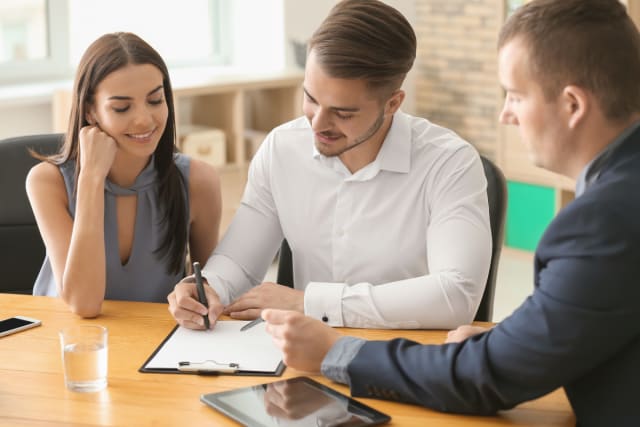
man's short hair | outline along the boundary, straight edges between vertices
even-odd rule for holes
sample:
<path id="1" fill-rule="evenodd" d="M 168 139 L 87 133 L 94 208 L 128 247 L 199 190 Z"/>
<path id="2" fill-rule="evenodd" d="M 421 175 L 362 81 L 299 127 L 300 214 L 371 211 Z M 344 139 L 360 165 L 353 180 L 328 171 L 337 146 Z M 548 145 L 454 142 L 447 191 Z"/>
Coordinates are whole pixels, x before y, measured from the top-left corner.
<path id="1" fill-rule="evenodd" d="M 519 38 L 528 46 L 532 77 L 540 84 L 547 100 L 555 99 L 566 85 L 575 85 L 590 91 L 596 97 L 606 117 L 611 120 L 624 120 L 634 113 L 640 111 L 640 37 L 637 29 L 628 15 L 624 6 L 617 0 L 535 0 L 517 9 L 502 28 L 498 43 L 499 49 L 514 39 Z"/>
<path id="2" fill-rule="evenodd" d="M 392 7 L 377 0 L 343 0 L 335 5 L 330 13 L 313 35 L 309 43 L 309 52 L 313 51 L 318 62 L 325 72 L 334 78 L 355 79 L 363 79 L 371 89 L 390 94 L 400 87 L 408 71 L 412 68 L 416 53 L 416 36 L 410 24 L 402 14 Z"/>

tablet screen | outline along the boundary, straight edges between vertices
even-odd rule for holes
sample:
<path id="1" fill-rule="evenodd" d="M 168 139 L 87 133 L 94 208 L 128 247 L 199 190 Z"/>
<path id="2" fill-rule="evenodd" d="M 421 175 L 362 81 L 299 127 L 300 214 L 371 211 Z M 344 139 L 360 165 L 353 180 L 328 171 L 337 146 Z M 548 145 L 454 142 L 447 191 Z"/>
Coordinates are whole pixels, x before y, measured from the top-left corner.
<path id="1" fill-rule="evenodd" d="M 307 377 L 297 377 L 290 379 L 222 392 L 201 395 L 201 401 L 216 409 L 246 426 L 267 427 L 273 426 L 318 427 L 330 427 L 344 426 L 353 427 L 379 425 L 390 421 L 389 416 L 319 383 Z"/>

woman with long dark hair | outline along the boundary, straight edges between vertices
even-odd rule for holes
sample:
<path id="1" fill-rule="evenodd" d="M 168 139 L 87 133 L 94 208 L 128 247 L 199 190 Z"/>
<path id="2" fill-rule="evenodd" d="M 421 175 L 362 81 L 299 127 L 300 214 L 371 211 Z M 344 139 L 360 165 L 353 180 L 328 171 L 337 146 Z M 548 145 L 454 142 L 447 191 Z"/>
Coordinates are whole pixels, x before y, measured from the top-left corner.
<path id="1" fill-rule="evenodd" d="M 105 34 L 91 44 L 81 59 L 76 75 L 68 130 L 59 152 L 51 157 L 38 156 L 44 161 L 32 169 L 27 179 L 27 192 L 48 253 L 34 287 L 34 295 L 60 295 L 74 312 L 85 317 L 98 316 L 104 299 L 115 299 L 164 302 L 176 283 L 184 276 L 187 251 L 193 261 L 205 262 L 216 244 L 221 212 L 220 184 L 215 170 L 208 164 L 176 153 L 175 111 L 167 67 L 158 53 L 142 39 L 131 33 Z"/>

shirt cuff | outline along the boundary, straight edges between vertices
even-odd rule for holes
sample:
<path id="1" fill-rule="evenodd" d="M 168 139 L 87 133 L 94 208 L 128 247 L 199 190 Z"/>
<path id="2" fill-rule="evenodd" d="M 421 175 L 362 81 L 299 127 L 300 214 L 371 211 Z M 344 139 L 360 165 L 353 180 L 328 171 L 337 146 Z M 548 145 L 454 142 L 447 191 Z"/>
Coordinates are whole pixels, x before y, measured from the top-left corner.
<path id="1" fill-rule="evenodd" d="M 358 353 L 361 347 L 365 344 L 366 340 L 358 338 L 345 336 L 340 338 L 332 347 L 323 359 L 321 366 L 321 373 L 326 377 L 334 381 L 344 384 L 350 385 L 350 379 L 348 373 L 348 366 Z"/>
<path id="2" fill-rule="evenodd" d="M 340 327 L 344 326 L 342 311 L 342 296 L 346 284 L 341 283 L 319 282 L 310 282 L 305 290 L 304 297 L 304 311 L 307 316 L 321 320 L 330 326 L 336 327 Z"/>

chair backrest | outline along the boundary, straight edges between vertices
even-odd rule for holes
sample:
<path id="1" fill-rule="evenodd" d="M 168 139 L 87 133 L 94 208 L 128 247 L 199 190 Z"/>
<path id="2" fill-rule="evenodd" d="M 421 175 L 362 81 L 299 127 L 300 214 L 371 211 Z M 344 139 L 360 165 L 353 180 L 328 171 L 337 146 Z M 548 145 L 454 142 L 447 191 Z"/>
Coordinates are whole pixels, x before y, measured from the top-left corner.
<path id="1" fill-rule="evenodd" d="M 489 273 L 487 280 L 485 289 L 477 312 L 474 320 L 479 321 L 492 321 L 494 299 L 497 275 L 499 262 L 503 241 L 507 202 L 507 190 L 506 179 L 502 172 L 492 161 L 485 157 L 481 156 L 482 163 L 487 181 L 487 191 L 490 221 L 490 225 L 492 236 L 492 250 Z"/>
<path id="2" fill-rule="evenodd" d="M 481 156 L 483 166 L 487 181 L 487 191 L 492 239 L 492 250 L 489 273 L 482 299 L 474 320 L 479 321 L 491 321 L 492 319 L 495 290 L 499 260 L 502 246 L 507 202 L 507 191 L 506 180 L 500 169 L 488 158 Z M 291 250 L 286 239 L 282 243 L 279 255 L 279 262 L 277 276 L 277 283 L 293 288 L 293 267 Z"/>
<path id="3" fill-rule="evenodd" d="M 293 288 L 294 287 L 293 274 L 292 255 L 290 247 L 286 239 L 284 239 L 281 246 L 279 253 L 278 269 L 277 274 L 277 283 L 286 286 Z"/>
<path id="4" fill-rule="evenodd" d="M 30 148 L 41 154 L 51 154 L 57 151 L 63 138 L 63 134 L 38 135 L 17 137 L 0 140 L 0 292 L 31 294 L 36 277 L 44 259 L 45 249 L 26 194 L 25 185 L 26 176 L 31 167 L 40 161 L 31 156 L 28 150 Z"/>

